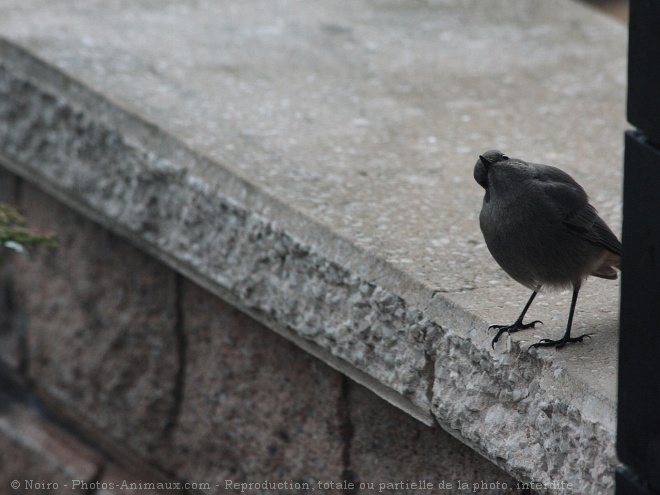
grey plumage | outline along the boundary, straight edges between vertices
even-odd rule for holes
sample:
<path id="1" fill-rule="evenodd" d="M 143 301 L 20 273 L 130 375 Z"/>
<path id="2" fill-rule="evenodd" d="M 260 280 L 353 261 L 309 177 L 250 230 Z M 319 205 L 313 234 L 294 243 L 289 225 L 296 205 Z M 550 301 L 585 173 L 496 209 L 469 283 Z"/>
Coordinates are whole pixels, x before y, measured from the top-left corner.
<path id="1" fill-rule="evenodd" d="M 493 341 L 493 346 L 503 332 L 513 332 L 534 326 L 538 321 L 527 324 L 522 323 L 523 317 L 541 287 L 572 288 L 574 294 L 565 335 L 558 342 L 545 338 L 534 347 L 553 345 L 559 348 L 570 342 L 580 341 L 586 336 L 571 337 L 570 332 L 577 295 L 584 279 L 590 275 L 615 280 L 621 267 L 621 243 L 589 203 L 587 193 L 573 178 L 558 168 L 507 157 L 499 151 L 493 150 L 481 155 L 474 168 L 474 179 L 486 190 L 480 217 L 480 226 L 489 250 L 500 266 L 515 280 L 534 291 L 518 320 L 513 325 L 490 325 L 499 330 Z"/>

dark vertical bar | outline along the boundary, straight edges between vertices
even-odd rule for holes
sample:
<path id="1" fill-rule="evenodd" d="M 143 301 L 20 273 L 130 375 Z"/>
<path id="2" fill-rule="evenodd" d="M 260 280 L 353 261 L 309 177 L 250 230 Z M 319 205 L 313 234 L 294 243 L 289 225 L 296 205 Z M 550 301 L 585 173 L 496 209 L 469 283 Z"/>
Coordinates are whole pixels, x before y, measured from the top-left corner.
<path id="1" fill-rule="evenodd" d="M 616 474 L 616 495 L 660 495 L 660 146 L 660 0 L 631 0 L 628 81 L 628 120 L 639 130 L 627 132 L 625 137 L 623 251 L 623 262 L 621 308 L 621 331 L 619 353 L 619 376 L 617 452 L 625 467 Z"/>
<path id="2" fill-rule="evenodd" d="M 643 480 L 660 493 L 660 152 L 640 132 L 627 132 L 626 138 L 624 192 L 623 261 L 621 308 L 621 333 L 620 337 L 617 451 L 620 459 L 636 477 Z"/>
<path id="3" fill-rule="evenodd" d="M 628 67 L 628 85 L 627 116 L 630 123 L 653 140 L 656 144 L 660 143 L 660 3 L 656 0 L 631 0 L 630 6 Z"/>

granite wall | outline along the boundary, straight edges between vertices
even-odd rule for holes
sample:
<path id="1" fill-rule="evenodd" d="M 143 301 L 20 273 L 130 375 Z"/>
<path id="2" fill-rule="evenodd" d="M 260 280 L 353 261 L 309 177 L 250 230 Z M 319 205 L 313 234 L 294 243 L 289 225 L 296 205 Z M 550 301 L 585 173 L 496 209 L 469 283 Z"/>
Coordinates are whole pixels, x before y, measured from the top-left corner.
<path id="1" fill-rule="evenodd" d="M 2 268 L 0 302 L 0 493 L 15 493 L 277 493 L 415 493 L 532 493 L 504 472 L 441 429 L 427 427 L 120 238 L 8 172 L 0 174 L 0 199 L 17 205 L 32 227 L 56 231 L 61 246 L 56 250 L 38 250 L 29 257 L 10 254 Z"/>

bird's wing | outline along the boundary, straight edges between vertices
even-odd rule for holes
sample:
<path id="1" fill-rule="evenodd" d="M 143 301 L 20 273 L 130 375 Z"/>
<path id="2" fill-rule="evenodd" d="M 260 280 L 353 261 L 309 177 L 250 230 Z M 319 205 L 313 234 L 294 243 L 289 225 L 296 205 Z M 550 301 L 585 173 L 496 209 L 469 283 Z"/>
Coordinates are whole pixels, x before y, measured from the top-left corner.
<path id="1" fill-rule="evenodd" d="M 588 203 L 587 206 L 568 219 L 564 220 L 563 224 L 573 233 L 595 244 L 600 246 L 621 257 L 622 245 L 616 236 L 598 214 L 595 208 Z"/>
<path id="2" fill-rule="evenodd" d="M 616 236 L 599 216 L 595 208 L 589 204 L 587 194 L 579 184 L 566 173 L 554 167 L 536 165 L 539 172 L 538 180 L 542 182 L 542 189 L 557 215 L 557 219 L 572 233 L 606 249 L 614 254 L 621 255 L 622 245 Z"/>

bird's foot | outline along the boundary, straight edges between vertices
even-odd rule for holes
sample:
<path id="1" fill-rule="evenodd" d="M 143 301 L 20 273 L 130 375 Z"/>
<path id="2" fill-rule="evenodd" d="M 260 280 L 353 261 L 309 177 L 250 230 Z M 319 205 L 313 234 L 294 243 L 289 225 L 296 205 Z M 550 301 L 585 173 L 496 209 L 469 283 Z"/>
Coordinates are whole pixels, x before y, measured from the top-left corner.
<path id="1" fill-rule="evenodd" d="M 497 329 L 498 331 L 493 339 L 491 344 L 493 349 L 495 344 L 499 339 L 502 334 L 506 332 L 510 334 L 516 332 L 520 330 L 525 330 L 530 328 L 534 328 L 535 324 L 539 323 L 544 324 L 540 321 L 536 320 L 526 324 L 523 324 L 522 321 L 517 321 L 510 325 L 489 325 L 488 329 Z"/>
<path id="2" fill-rule="evenodd" d="M 553 346 L 557 349 L 561 349 L 568 343 L 582 342 L 585 337 L 591 338 L 592 334 L 585 334 L 575 337 L 569 337 L 565 336 L 558 340 L 547 339 L 543 339 L 536 343 L 530 346 L 530 348 L 547 347 Z"/>

